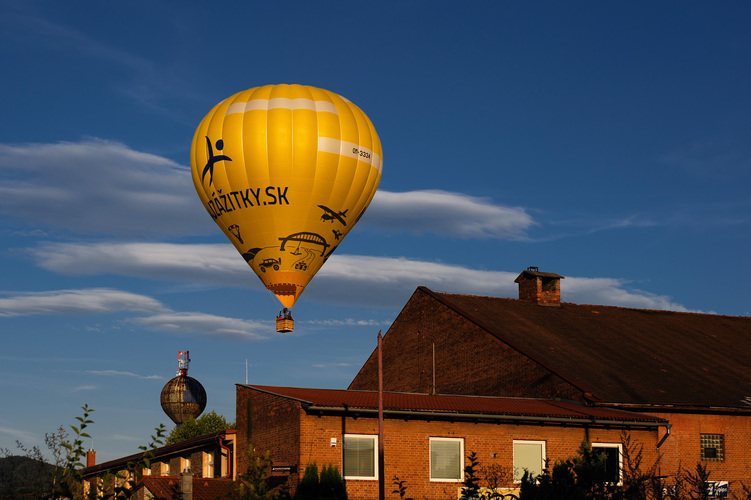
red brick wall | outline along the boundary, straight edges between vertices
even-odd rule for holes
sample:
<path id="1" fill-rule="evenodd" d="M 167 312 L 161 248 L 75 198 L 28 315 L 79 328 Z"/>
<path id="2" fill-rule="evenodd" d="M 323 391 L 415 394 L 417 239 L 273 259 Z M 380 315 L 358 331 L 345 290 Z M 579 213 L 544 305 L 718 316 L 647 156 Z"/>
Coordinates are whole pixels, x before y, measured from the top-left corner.
<path id="1" fill-rule="evenodd" d="M 384 336 L 382 345 L 384 377 L 384 390 L 393 391 L 431 393 L 433 380 L 433 347 L 435 343 L 435 391 L 440 394 L 482 395 L 518 397 L 530 397 L 530 387 L 534 387 L 535 397 L 558 397 L 581 401 L 582 393 L 551 372 L 510 347 L 425 293 L 418 289 Z M 377 390 L 377 359 L 374 352 L 350 385 L 352 390 Z"/>
<path id="2" fill-rule="evenodd" d="M 546 441 L 547 458 L 553 462 L 557 459 L 573 456 L 583 440 L 617 443 L 621 442 L 621 431 L 616 429 L 589 429 L 570 427 L 510 425 L 462 422 L 410 421 L 387 419 L 384 424 L 384 455 L 387 498 L 394 489 L 393 479 L 395 475 L 406 481 L 407 495 L 414 498 L 456 498 L 456 493 L 461 484 L 453 482 L 431 482 L 429 475 L 429 437 L 455 437 L 464 438 L 465 456 L 473 451 L 477 453 L 481 466 L 498 465 L 511 474 L 513 463 L 513 440 L 517 439 Z M 310 462 L 315 461 L 320 469 L 323 465 L 334 464 L 342 471 L 342 435 L 346 433 L 378 435 L 378 424 L 375 418 L 355 418 L 304 416 L 301 423 L 301 453 L 300 472 Z M 378 497 L 378 480 L 345 480 L 349 500 L 371 500 Z M 632 439 L 644 444 L 645 452 L 644 463 L 653 464 L 656 458 L 657 431 L 632 431 Z M 330 447 L 331 437 L 337 437 L 337 447 Z M 504 486 L 515 487 L 511 481 Z"/>
<path id="3" fill-rule="evenodd" d="M 707 466 L 712 481 L 729 481 L 729 496 L 742 493 L 740 482 L 744 482 L 747 486 L 751 486 L 751 454 L 748 449 L 751 444 L 751 417 L 739 415 L 720 415 L 677 413 L 651 413 L 657 416 L 667 419 L 672 423 L 671 435 L 666 439 L 660 450 L 662 455 L 661 466 L 663 473 L 672 475 L 681 467 L 693 472 L 697 463 Z M 724 461 L 700 461 L 700 434 L 724 434 Z M 666 432 L 661 428 L 660 437 Z"/>
<path id="4" fill-rule="evenodd" d="M 238 385 L 236 396 L 237 462 L 238 474 L 245 473 L 249 464 L 248 452 L 251 441 L 256 456 L 264 456 L 268 450 L 274 463 L 298 464 L 300 455 L 300 415 L 302 411 L 299 403 L 257 391 Z M 293 480 L 291 486 L 298 484 Z"/>
<path id="5" fill-rule="evenodd" d="M 385 446 L 385 476 L 387 496 L 394 489 L 393 478 L 397 476 L 406 482 L 408 496 L 415 498 L 442 498 L 455 497 L 460 484 L 452 482 L 431 482 L 429 475 L 429 437 L 464 437 L 465 456 L 473 451 L 477 453 L 481 466 L 497 465 L 510 473 L 513 465 L 513 439 L 541 440 L 546 442 L 547 458 L 553 461 L 574 455 L 582 441 L 619 443 L 622 432 L 618 429 L 588 429 L 577 427 L 517 425 L 492 423 L 451 422 L 386 419 L 384 424 Z M 306 415 L 299 403 L 237 386 L 237 433 L 240 471 L 247 467 L 247 459 L 242 453 L 248 440 L 246 409 L 250 408 L 253 442 L 257 452 L 269 450 L 274 463 L 285 462 L 297 466 L 298 473 L 292 476 L 289 483 L 293 492 L 308 463 L 315 462 L 320 470 L 324 465 L 335 465 L 342 471 L 342 436 L 347 433 L 377 435 L 378 423 L 376 418 Z M 350 500 L 371 500 L 378 497 L 378 480 L 345 480 Z M 656 460 L 657 431 L 631 431 L 632 439 L 644 445 L 644 463 L 650 465 Z M 336 438 L 336 445 L 331 447 L 331 438 Z"/>
<path id="6" fill-rule="evenodd" d="M 543 277 L 527 276 L 523 276 L 519 284 L 519 299 L 532 301 L 546 305 L 560 305 L 560 278 Z"/>

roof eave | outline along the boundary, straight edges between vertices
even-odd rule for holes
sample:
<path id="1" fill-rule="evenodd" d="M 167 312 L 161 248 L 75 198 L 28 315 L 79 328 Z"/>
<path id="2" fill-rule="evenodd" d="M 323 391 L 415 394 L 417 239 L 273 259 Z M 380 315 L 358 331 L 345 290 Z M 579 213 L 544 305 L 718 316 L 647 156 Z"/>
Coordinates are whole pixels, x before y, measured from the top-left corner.
<path id="1" fill-rule="evenodd" d="M 714 414 L 719 413 L 746 414 L 751 414 L 751 407 L 692 404 L 667 404 L 645 403 L 600 402 L 593 403 L 593 406 L 613 408 L 623 408 L 627 411 L 636 411 L 650 413 L 660 412 L 671 413 L 710 413 Z"/>
<path id="2" fill-rule="evenodd" d="M 226 429 L 176 443 L 141 452 L 117 459 L 105 462 L 81 469 L 81 473 L 86 477 L 97 474 L 104 471 L 123 468 L 130 462 L 136 461 L 148 456 L 151 460 L 155 460 L 176 453 L 201 447 L 221 439 L 225 439 L 228 434 L 236 434 L 236 429 Z"/>
<path id="3" fill-rule="evenodd" d="M 654 428 L 668 426 L 668 421 L 660 418 L 648 419 L 611 419 L 591 417 L 557 417 L 553 416 L 475 413 L 453 412 L 443 412 L 420 410 L 383 410 L 384 417 L 398 418 L 403 419 L 414 418 L 428 420 L 444 420 L 455 421 L 459 420 L 472 421 L 527 423 L 589 426 L 643 428 L 643 427 Z M 379 409 L 367 408 L 354 408 L 345 406 L 339 407 L 316 405 L 303 405 L 303 409 L 309 414 L 330 415 L 348 415 L 354 417 L 361 416 L 377 416 Z"/>

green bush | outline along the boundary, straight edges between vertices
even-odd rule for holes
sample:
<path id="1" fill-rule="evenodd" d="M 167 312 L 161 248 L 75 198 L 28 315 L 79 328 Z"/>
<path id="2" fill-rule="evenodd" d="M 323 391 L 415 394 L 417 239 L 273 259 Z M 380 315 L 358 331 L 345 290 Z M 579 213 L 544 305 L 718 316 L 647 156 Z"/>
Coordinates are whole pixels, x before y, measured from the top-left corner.
<path id="1" fill-rule="evenodd" d="M 296 490 L 295 498 L 301 500 L 347 500 L 346 490 L 343 479 L 337 467 L 333 465 L 324 466 L 321 470 L 319 478 L 318 465 L 314 462 L 307 465 L 302 478 Z"/>
<path id="2" fill-rule="evenodd" d="M 314 499 L 318 496 L 319 481 L 319 477 L 317 464 L 315 462 L 307 464 L 303 476 L 297 488 L 295 498 L 303 500 Z"/>
<path id="3" fill-rule="evenodd" d="M 346 489 L 341 475 L 337 466 L 331 465 L 323 467 L 320 474 L 319 489 L 319 498 L 324 499 L 341 500 L 346 499 Z"/>

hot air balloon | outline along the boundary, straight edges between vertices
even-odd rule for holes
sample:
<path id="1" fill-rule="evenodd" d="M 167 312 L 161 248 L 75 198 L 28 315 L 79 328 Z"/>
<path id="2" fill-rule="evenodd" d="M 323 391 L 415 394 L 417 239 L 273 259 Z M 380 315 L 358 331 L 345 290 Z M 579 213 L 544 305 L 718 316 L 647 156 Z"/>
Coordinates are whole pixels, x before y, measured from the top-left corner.
<path id="1" fill-rule="evenodd" d="M 207 402 L 207 396 L 204 387 L 194 378 L 187 376 L 188 367 L 190 362 L 189 351 L 178 351 L 178 371 L 177 376 L 168 381 L 162 389 L 160 399 L 163 410 L 178 426 L 192 418 L 197 418 L 205 409 Z"/>
<path id="2" fill-rule="evenodd" d="M 238 93 L 217 104 L 204 118 L 195 132 L 191 152 L 192 178 L 199 197 L 209 214 L 268 289 L 274 293 L 285 309 L 291 308 L 309 282 L 363 214 L 374 196 L 381 177 L 382 155 L 380 140 L 369 118 L 349 100 L 332 92 L 311 86 L 279 84 L 252 88 Z"/>

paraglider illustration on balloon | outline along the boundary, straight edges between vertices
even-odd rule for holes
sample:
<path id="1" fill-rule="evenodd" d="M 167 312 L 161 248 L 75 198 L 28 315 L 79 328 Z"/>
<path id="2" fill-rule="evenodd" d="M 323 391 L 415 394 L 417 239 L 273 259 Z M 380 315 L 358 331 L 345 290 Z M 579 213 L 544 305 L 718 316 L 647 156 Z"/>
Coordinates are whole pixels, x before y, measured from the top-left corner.
<path id="1" fill-rule="evenodd" d="M 311 86 L 279 84 L 252 88 L 233 95 L 216 105 L 201 122 L 194 135 L 191 152 L 192 177 L 197 193 L 207 211 L 267 288 L 272 291 L 286 310 L 291 309 L 307 285 L 361 217 L 371 201 L 380 181 L 382 169 L 382 153 L 380 140 L 369 118 L 354 104 L 338 94 Z"/>

